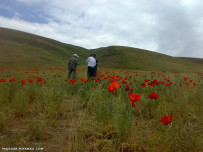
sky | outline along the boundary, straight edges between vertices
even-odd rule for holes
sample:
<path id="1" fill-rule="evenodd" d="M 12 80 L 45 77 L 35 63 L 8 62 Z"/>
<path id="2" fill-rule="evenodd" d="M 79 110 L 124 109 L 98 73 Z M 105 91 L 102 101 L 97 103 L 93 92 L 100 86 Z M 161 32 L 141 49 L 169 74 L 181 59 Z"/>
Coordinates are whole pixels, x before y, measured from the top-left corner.
<path id="1" fill-rule="evenodd" d="M 203 0 L 0 0 L 0 27 L 10 28 L 38 35 L 56 40 L 61 42 L 78 46 L 90 49 L 115 45 L 120 46 L 125 46 L 149 50 L 177 57 L 190 57 L 203 58 Z"/>

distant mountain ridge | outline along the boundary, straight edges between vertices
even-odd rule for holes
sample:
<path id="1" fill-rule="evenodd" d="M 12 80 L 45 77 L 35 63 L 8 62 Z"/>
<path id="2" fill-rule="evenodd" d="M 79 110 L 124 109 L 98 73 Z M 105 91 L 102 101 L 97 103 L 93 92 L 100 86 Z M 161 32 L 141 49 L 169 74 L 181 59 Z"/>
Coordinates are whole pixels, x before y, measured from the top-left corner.
<path id="1" fill-rule="evenodd" d="M 177 57 L 191 62 L 192 62 L 200 64 L 203 64 L 203 59 L 201 58 L 197 58 L 183 57 Z"/>
<path id="2" fill-rule="evenodd" d="M 137 70 L 160 71 L 169 71 L 192 72 L 203 72 L 203 59 L 187 58 L 179 58 L 166 55 L 155 52 L 135 48 L 120 46 L 112 46 L 89 50 L 81 47 L 63 43 L 47 38 L 28 33 L 10 29 L 4 28 L 0 28 L 0 65 L 6 66 L 17 67 L 59 67 L 66 68 L 68 60 L 75 52 L 80 56 L 78 59 L 81 66 L 86 66 L 85 59 L 92 53 L 96 54 L 99 61 L 99 67 L 110 68 L 116 68 Z"/>

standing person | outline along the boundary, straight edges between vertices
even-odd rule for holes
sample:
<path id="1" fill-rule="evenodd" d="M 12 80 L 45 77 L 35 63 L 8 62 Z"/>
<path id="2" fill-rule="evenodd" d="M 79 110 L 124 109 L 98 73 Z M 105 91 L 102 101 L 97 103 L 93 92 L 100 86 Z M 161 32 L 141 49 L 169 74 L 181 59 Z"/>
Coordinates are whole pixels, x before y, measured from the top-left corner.
<path id="1" fill-rule="evenodd" d="M 72 72 L 73 74 L 72 80 L 73 78 L 75 81 L 76 76 L 76 73 L 77 65 L 79 65 L 77 58 L 80 57 L 76 54 L 73 54 L 73 57 L 69 59 L 68 68 L 69 69 L 68 78 L 70 78 Z"/>
<path id="2" fill-rule="evenodd" d="M 98 59 L 96 58 L 96 54 L 93 54 L 94 59 L 95 57 L 96 63 L 96 64 L 94 72 L 94 76 L 97 77 L 97 66 L 99 63 L 98 64 Z"/>
<path id="3" fill-rule="evenodd" d="M 90 56 L 90 57 L 87 58 L 86 62 L 88 66 L 87 74 L 87 78 L 89 79 L 93 77 L 94 75 L 95 68 L 96 64 L 96 60 L 94 58 L 92 53 Z"/>

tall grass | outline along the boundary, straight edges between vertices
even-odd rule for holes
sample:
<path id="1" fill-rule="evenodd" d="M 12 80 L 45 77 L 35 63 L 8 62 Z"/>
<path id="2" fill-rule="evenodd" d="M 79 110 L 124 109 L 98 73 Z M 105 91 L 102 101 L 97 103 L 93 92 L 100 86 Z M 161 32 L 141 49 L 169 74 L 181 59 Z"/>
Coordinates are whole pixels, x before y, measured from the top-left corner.
<path id="1" fill-rule="evenodd" d="M 173 151 L 193 151 L 195 152 L 203 150 L 203 131 L 202 127 L 203 119 L 202 115 L 203 101 L 203 97 L 202 93 L 203 89 L 202 75 L 178 73 L 149 72 L 133 71 L 126 70 L 102 69 L 98 75 L 101 81 L 95 82 L 94 80 L 81 82 L 80 78 L 86 79 L 86 70 L 82 69 L 78 70 L 77 80 L 72 84 L 69 80 L 65 81 L 67 73 L 60 69 L 52 70 L 54 71 L 37 69 L 27 74 L 21 74 L 27 70 L 21 71 L 8 70 L 1 73 L 1 78 L 6 78 L 8 82 L 0 82 L 0 136 L 3 140 L 0 141 L 0 146 L 14 146 L 31 145 L 29 146 L 39 145 L 44 146 L 45 150 L 51 145 L 57 147 L 59 151 L 164 151 L 168 152 Z M 115 95 L 108 91 L 107 87 L 110 83 L 109 81 L 113 75 L 123 77 L 118 81 L 121 87 L 115 91 Z M 129 90 L 132 93 L 140 94 L 141 100 L 135 103 L 137 107 L 132 107 L 130 99 L 128 95 Z M 160 122 L 160 119 L 167 115 L 173 116 L 173 120 L 169 125 L 165 125 Z M 154 78 L 165 83 L 154 86 L 148 85 Z M 159 96 L 157 100 L 149 98 L 149 93 L 156 92 Z M 15 76 L 16 82 L 9 82 L 9 78 Z M 26 85 L 23 85 L 20 81 L 26 78 Z M 46 81 L 37 83 L 38 77 Z M 144 80 L 147 80 L 146 87 L 143 87 Z M 126 88 L 126 84 L 133 88 L 132 90 Z M 64 122 L 67 122 L 67 127 L 62 127 Z M 33 79 L 33 83 L 28 81 L 29 77 Z M 169 82 L 173 82 L 168 86 L 164 85 Z M 127 77 L 126 83 L 121 83 Z M 99 75 L 104 73 L 106 78 Z M 184 77 L 190 78 L 185 82 Z M 57 144 L 61 145 L 58 148 Z"/>

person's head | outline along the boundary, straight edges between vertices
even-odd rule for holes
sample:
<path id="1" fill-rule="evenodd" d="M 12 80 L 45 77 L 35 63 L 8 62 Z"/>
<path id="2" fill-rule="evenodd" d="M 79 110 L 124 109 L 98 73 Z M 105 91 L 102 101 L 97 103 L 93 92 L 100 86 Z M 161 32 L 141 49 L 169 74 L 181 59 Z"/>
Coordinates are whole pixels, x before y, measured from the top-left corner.
<path id="1" fill-rule="evenodd" d="M 74 57 L 78 58 L 79 56 L 77 54 L 73 54 Z"/>
<path id="2" fill-rule="evenodd" d="M 96 58 L 96 54 L 93 54 L 93 57 Z"/>

